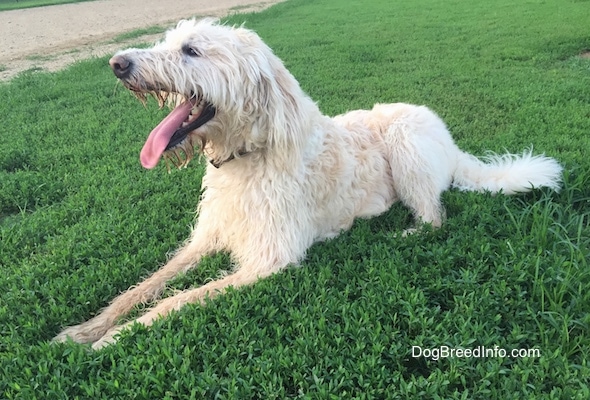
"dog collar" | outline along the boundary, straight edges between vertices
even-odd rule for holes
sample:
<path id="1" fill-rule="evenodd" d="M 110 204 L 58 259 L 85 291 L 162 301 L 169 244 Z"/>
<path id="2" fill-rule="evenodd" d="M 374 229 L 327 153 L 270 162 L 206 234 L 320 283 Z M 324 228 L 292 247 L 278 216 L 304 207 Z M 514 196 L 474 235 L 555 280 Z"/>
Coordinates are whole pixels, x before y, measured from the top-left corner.
<path id="1" fill-rule="evenodd" d="M 217 161 L 214 159 L 209 159 L 209 163 L 218 169 L 219 168 L 224 164 L 235 159 L 236 158 L 234 154 L 231 154 L 227 159 L 219 161 Z M 251 153 L 250 151 L 246 151 L 244 148 L 237 153 L 239 157 L 247 155 Z"/>

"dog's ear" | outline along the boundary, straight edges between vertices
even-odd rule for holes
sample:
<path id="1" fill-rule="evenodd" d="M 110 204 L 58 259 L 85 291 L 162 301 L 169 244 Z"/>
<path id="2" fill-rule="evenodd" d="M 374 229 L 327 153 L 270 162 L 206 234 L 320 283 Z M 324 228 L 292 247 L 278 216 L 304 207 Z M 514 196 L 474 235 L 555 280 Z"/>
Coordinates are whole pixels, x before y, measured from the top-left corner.
<path id="1" fill-rule="evenodd" d="M 287 69 L 282 62 L 262 40 L 255 33 L 251 32 L 254 37 L 250 38 L 258 43 L 253 44 L 254 51 L 248 55 L 249 65 L 247 69 L 248 78 L 252 84 L 251 101 L 248 105 L 259 120 L 259 128 L 267 133 L 267 144 L 285 153 L 294 152 L 302 146 L 308 132 L 305 132 L 310 119 L 304 115 L 304 110 L 310 103 L 315 107 L 312 101 L 302 91 L 297 81 Z"/>

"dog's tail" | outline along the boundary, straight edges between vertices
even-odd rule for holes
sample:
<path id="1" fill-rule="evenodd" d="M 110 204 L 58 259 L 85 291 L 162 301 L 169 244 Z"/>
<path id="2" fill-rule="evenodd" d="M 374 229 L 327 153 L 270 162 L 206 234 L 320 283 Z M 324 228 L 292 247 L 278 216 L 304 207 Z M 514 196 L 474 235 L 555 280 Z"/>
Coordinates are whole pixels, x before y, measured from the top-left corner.
<path id="1" fill-rule="evenodd" d="M 529 191 L 533 188 L 546 187 L 559 191 L 561 184 L 562 167 L 555 159 L 541 155 L 532 156 L 532 151 L 528 150 L 520 154 L 508 154 L 499 155 L 491 153 L 480 159 L 464 152 L 459 153 L 457 165 L 453 178 L 453 186 L 466 191 L 488 191 L 494 193 L 502 191 L 503 195 Z"/>

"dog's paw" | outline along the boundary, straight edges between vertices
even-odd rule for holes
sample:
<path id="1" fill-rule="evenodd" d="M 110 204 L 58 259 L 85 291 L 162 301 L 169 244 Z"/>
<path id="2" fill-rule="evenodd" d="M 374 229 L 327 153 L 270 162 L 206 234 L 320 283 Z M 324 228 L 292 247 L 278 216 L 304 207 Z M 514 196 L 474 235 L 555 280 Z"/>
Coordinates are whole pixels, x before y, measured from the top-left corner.
<path id="1" fill-rule="evenodd" d="M 405 238 L 409 236 L 411 236 L 420 232 L 420 228 L 408 228 L 401 232 L 397 232 L 392 234 L 394 238 Z"/>
<path id="2" fill-rule="evenodd" d="M 410 228 L 406 229 L 402 232 L 401 237 L 407 237 L 416 234 L 420 232 L 420 228 Z"/>
<path id="3" fill-rule="evenodd" d="M 70 340 L 77 343 L 92 343 L 99 339 L 105 334 L 106 330 L 103 326 L 97 326 L 89 321 L 88 322 L 81 324 L 69 327 L 65 329 L 52 339 L 52 342 L 56 343 L 63 342 Z"/>
<path id="4" fill-rule="evenodd" d="M 115 343 L 117 340 L 114 335 L 120 333 L 118 332 L 117 332 L 113 334 L 109 334 L 110 330 L 109 332 L 92 344 L 92 349 L 95 350 L 99 350 L 105 347 Z"/>
<path id="5" fill-rule="evenodd" d="M 131 322 L 109 329 L 102 337 L 95 341 L 92 345 L 92 350 L 98 350 L 115 343 L 118 339 L 118 338 L 122 331 L 127 330 L 133 322 L 132 320 Z"/>

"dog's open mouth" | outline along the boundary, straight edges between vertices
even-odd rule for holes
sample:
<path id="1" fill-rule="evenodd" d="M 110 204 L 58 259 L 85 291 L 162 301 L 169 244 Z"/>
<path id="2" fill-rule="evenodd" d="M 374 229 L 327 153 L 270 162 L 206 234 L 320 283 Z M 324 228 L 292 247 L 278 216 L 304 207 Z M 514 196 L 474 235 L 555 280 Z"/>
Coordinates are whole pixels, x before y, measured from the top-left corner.
<path id="1" fill-rule="evenodd" d="M 193 97 L 179 105 L 152 130 L 141 151 L 140 158 L 141 163 L 144 168 L 150 169 L 155 167 L 159 161 L 163 153 L 182 143 L 192 131 L 199 128 L 215 116 L 216 110 L 214 106 L 202 99 L 200 100 Z"/>

